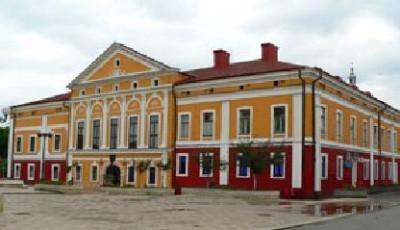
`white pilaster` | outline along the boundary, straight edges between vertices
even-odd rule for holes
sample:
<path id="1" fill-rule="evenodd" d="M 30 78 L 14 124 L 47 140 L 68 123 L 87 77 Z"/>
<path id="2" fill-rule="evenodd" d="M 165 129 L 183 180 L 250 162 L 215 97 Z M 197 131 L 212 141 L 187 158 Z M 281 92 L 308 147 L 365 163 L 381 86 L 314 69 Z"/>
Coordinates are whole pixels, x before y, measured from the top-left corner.
<path id="1" fill-rule="evenodd" d="M 74 127 L 75 121 L 74 123 L 75 117 L 75 111 L 73 103 L 71 103 L 70 108 L 71 106 L 70 113 L 70 122 L 69 126 L 70 130 L 69 135 L 69 149 L 73 149 L 73 145 L 74 129 L 75 131 Z"/>
<path id="2" fill-rule="evenodd" d="M 162 187 L 165 188 L 167 187 L 167 170 L 162 170 L 161 174 L 162 178 Z M 162 163 L 163 165 L 167 164 L 168 160 L 168 156 L 166 151 L 165 150 L 162 154 Z"/>
<path id="3" fill-rule="evenodd" d="M 321 112 L 320 97 L 319 95 L 315 95 L 315 109 L 314 107 L 315 115 L 315 168 L 314 166 L 315 170 L 314 176 L 315 174 L 314 185 L 314 190 L 317 192 L 321 191 L 321 173 L 322 169 L 321 164 L 321 131 L 320 133 L 321 127 Z"/>
<path id="4" fill-rule="evenodd" d="M 230 125 L 229 127 L 230 119 L 230 115 L 229 113 L 230 109 L 230 105 L 229 101 L 224 101 L 222 102 L 221 123 L 221 132 L 220 153 L 220 161 L 224 164 L 220 166 L 220 185 L 228 185 L 229 181 L 228 182 L 229 174 L 229 141 Z"/>
<path id="5" fill-rule="evenodd" d="M 140 120 L 140 144 L 139 148 L 145 148 L 145 119 L 146 105 L 146 101 L 145 96 L 146 95 L 142 94 L 141 99 L 141 103 Z"/>
<path id="6" fill-rule="evenodd" d="M 108 109 L 108 103 L 106 98 L 104 98 L 103 101 L 103 113 L 102 129 L 102 147 L 100 148 L 105 149 L 107 148 L 107 133 Z"/>
<path id="7" fill-rule="evenodd" d="M 373 186 L 374 184 L 374 165 L 374 149 L 373 126 L 373 120 L 371 116 L 369 119 L 370 130 L 369 135 L 370 142 L 369 140 L 370 148 L 370 186 Z M 378 131 L 379 133 L 379 128 Z"/>
<path id="8" fill-rule="evenodd" d="M 166 147 L 167 138 L 168 132 L 168 97 L 169 95 L 167 90 L 164 91 L 164 96 L 163 101 L 164 99 L 163 106 L 163 127 L 162 134 L 163 132 L 162 141 L 161 147 Z"/>
<path id="9" fill-rule="evenodd" d="M 293 97 L 293 135 L 292 170 L 292 188 L 302 188 L 302 94 L 294 94 Z"/>
<path id="10" fill-rule="evenodd" d="M 12 161 L 13 147 L 14 127 L 14 117 L 13 119 L 10 112 L 10 123 L 8 141 L 8 147 L 7 164 L 7 178 L 11 178 L 12 176 Z"/>
<path id="11" fill-rule="evenodd" d="M 390 146 L 391 144 L 391 148 L 390 150 L 392 154 L 392 182 L 393 184 L 397 183 L 395 175 L 396 174 L 395 167 L 395 148 L 394 144 L 395 144 L 394 138 L 395 136 L 394 134 L 395 130 L 393 126 L 391 129 L 390 135 L 391 135 L 390 139 L 391 141 Z"/>
<path id="12" fill-rule="evenodd" d="M 89 146 L 90 138 L 90 130 L 91 124 L 90 126 L 91 116 L 91 104 L 88 100 L 86 108 L 86 114 L 85 131 L 85 149 L 90 149 L 90 144 Z"/>
<path id="13" fill-rule="evenodd" d="M 125 138 L 126 122 L 126 101 L 125 97 L 122 97 L 121 112 L 120 132 L 120 143 L 119 148 L 126 148 L 125 142 Z"/>
<path id="14" fill-rule="evenodd" d="M 40 176 L 39 178 L 43 179 L 45 175 L 43 175 L 43 173 L 44 169 L 43 169 L 45 162 L 43 162 L 44 156 L 43 158 L 43 153 L 45 157 L 46 156 L 48 155 L 48 150 L 45 138 L 47 139 L 47 143 L 49 138 L 47 137 L 42 137 L 44 136 L 40 137 L 40 148 L 39 152 L 40 156 Z M 45 133 L 51 131 L 47 129 L 47 116 L 42 116 L 42 123 L 41 128 L 38 132 Z"/>

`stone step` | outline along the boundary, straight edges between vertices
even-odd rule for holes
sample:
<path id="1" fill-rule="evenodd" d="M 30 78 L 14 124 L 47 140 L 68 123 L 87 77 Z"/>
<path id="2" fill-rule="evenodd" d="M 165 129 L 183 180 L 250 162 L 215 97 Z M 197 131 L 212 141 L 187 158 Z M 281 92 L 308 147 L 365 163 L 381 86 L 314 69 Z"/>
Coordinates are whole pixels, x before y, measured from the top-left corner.
<path id="1" fill-rule="evenodd" d="M 24 182 L 22 180 L 12 179 L 0 179 L 0 187 L 6 187 L 19 188 L 23 188 L 24 186 Z"/>

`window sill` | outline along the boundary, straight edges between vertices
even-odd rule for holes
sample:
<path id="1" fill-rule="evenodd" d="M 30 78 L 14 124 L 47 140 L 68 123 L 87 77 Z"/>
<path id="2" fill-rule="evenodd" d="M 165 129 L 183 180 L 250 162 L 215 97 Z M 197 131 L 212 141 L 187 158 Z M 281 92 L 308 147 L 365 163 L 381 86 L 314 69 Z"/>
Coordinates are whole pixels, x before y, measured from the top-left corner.
<path id="1" fill-rule="evenodd" d="M 177 177 L 188 177 L 188 174 L 176 174 Z"/>
<path id="2" fill-rule="evenodd" d="M 285 176 L 281 177 L 270 177 L 270 179 L 282 180 L 285 179 Z"/>
<path id="3" fill-rule="evenodd" d="M 249 176 L 240 176 L 236 175 L 236 178 L 241 179 L 247 179 L 251 177 Z"/>

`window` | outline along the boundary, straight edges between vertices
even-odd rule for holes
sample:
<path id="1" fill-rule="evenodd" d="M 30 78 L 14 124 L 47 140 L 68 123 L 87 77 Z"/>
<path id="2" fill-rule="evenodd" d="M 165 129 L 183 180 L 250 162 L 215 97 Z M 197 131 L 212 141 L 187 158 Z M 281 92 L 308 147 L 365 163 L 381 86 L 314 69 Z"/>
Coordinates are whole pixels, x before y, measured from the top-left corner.
<path id="1" fill-rule="evenodd" d="M 129 118 L 129 142 L 128 147 L 131 149 L 136 149 L 137 147 L 137 142 L 138 124 L 138 118 L 137 116 L 133 116 Z"/>
<path id="2" fill-rule="evenodd" d="M 29 141 L 29 152 L 35 152 L 36 146 L 36 137 L 34 136 L 30 136 Z"/>
<path id="3" fill-rule="evenodd" d="M 93 134 L 92 147 L 94 149 L 99 149 L 100 143 L 100 120 L 93 120 L 93 124 L 92 129 L 93 129 L 93 133 L 92 136 Z"/>
<path id="4" fill-rule="evenodd" d="M 213 137 L 214 113 L 212 112 L 203 112 L 202 115 L 202 134 L 203 138 L 211 138 Z"/>
<path id="5" fill-rule="evenodd" d="M 54 137 L 53 142 L 54 140 L 54 144 L 53 148 L 55 152 L 59 152 L 60 151 L 61 141 L 61 135 L 59 134 L 55 134 Z"/>
<path id="6" fill-rule="evenodd" d="M 356 119 L 353 115 L 350 119 L 350 143 L 354 145 L 356 144 Z"/>
<path id="7" fill-rule="evenodd" d="M 369 136 L 369 129 L 367 121 L 363 121 L 363 146 L 366 147 L 367 147 L 369 143 L 368 144 Z"/>
<path id="8" fill-rule="evenodd" d="M 20 163 L 16 163 L 15 165 L 14 163 L 14 178 L 16 179 L 20 179 L 21 175 L 21 165 Z"/>
<path id="9" fill-rule="evenodd" d="M 324 153 L 321 153 L 321 178 L 323 179 L 327 179 L 328 177 L 328 155 Z"/>
<path id="10" fill-rule="evenodd" d="M 213 173 L 213 153 L 200 153 L 200 177 L 212 177 Z"/>
<path id="11" fill-rule="evenodd" d="M 91 180 L 92 182 L 96 182 L 98 179 L 98 166 L 96 165 L 92 165 L 91 168 Z"/>
<path id="12" fill-rule="evenodd" d="M 390 128 L 387 132 L 387 150 L 390 152 L 392 152 L 392 134 Z"/>
<path id="13" fill-rule="evenodd" d="M 120 59 L 118 58 L 116 59 L 115 60 L 115 67 L 119 67 L 121 63 Z"/>
<path id="14" fill-rule="evenodd" d="M 80 96 L 84 96 L 86 93 L 86 91 L 85 90 L 81 90 L 80 94 L 82 95 Z"/>
<path id="15" fill-rule="evenodd" d="M 363 176 L 364 180 L 368 180 L 370 175 L 370 164 L 369 160 L 365 160 L 367 161 L 364 161 L 363 166 Z"/>
<path id="16" fill-rule="evenodd" d="M 79 121 L 81 122 L 78 122 L 78 126 L 77 139 L 77 149 L 81 150 L 83 149 L 84 139 L 84 133 L 85 123 L 83 121 Z"/>
<path id="17" fill-rule="evenodd" d="M 156 183 L 156 167 L 154 166 L 150 166 L 148 169 L 148 185 L 155 185 Z"/>
<path id="18" fill-rule="evenodd" d="M 281 153 L 283 157 L 281 162 L 275 162 L 271 164 L 271 178 L 285 178 L 285 154 L 283 153 Z M 271 157 L 275 156 L 274 155 L 274 153 L 271 153 Z"/>
<path id="19" fill-rule="evenodd" d="M 393 145 L 394 151 L 396 154 L 398 150 L 397 141 L 397 134 L 396 130 L 393 134 L 393 140 L 394 138 L 393 142 L 394 144 Z"/>
<path id="20" fill-rule="evenodd" d="M 389 162 L 388 165 L 388 178 L 389 180 L 393 180 L 393 167 L 392 162 Z"/>
<path id="21" fill-rule="evenodd" d="M 177 176 L 188 176 L 188 154 L 186 153 L 178 153 L 177 156 L 177 173 L 176 171 Z"/>
<path id="22" fill-rule="evenodd" d="M 119 86 L 118 85 L 114 85 L 114 91 L 117 92 L 119 91 Z"/>
<path id="23" fill-rule="evenodd" d="M 336 164 L 337 170 L 336 169 L 337 178 L 338 180 L 342 180 L 343 178 L 343 156 L 337 156 L 337 160 Z"/>
<path id="24" fill-rule="evenodd" d="M 386 179 L 386 164 L 383 160 L 381 163 L 381 179 L 384 180 Z"/>
<path id="25" fill-rule="evenodd" d="M 19 135 L 16 139 L 16 152 L 19 153 L 22 151 L 22 137 L 20 136 Z"/>
<path id="26" fill-rule="evenodd" d="M 135 162 L 132 162 L 131 165 L 128 166 L 128 167 L 127 174 L 128 172 L 127 179 L 128 183 L 135 183 Z"/>
<path id="27" fill-rule="evenodd" d="M 188 114 L 180 114 L 179 121 L 180 126 L 179 127 L 179 137 L 183 139 L 185 139 L 189 138 L 189 129 L 190 115 Z"/>
<path id="28" fill-rule="evenodd" d="M 343 140 L 343 115 L 341 111 L 337 111 L 336 114 L 336 134 L 337 140 L 338 142 L 342 142 Z"/>
<path id="29" fill-rule="evenodd" d="M 286 106 L 277 105 L 273 105 L 273 134 L 285 134 L 286 132 Z"/>
<path id="30" fill-rule="evenodd" d="M 137 89 L 138 85 L 139 84 L 135 81 L 133 82 L 132 83 L 132 89 Z"/>
<path id="31" fill-rule="evenodd" d="M 378 172 L 379 168 L 378 160 L 375 160 L 374 163 L 374 172 L 373 170 L 374 174 L 374 180 L 378 180 L 379 176 L 379 170 Z"/>
<path id="32" fill-rule="evenodd" d="M 159 121 L 159 116 L 157 115 L 150 115 L 150 135 L 149 148 L 156 148 L 158 147 L 158 143 Z"/>
<path id="33" fill-rule="evenodd" d="M 377 148 L 378 144 L 378 126 L 376 125 L 374 125 L 373 130 L 373 144 L 374 148 Z"/>
<path id="34" fill-rule="evenodd" d="M 28 166 L 28 170 L 27 168 L 28 174 L 28 180 L 34 180 L 35 178 L 35 164 L 29 163 Z"/>
<path id="35" fill-rule="evenodd" d="M 384 148 L 385 141 L 384 143 L 384 141 L 385 137 L 384 139 L 385 133 L 385 128 L 383 127 L 381 127 L 380 132 L 380 137 L 381 141 L 380 139 L 381 150 L 385 149 Z"/>
<path id="36" fill-rule="evenodd" d="M 158 79 L 154 79 L 153 82 L 153 86 L 156 87 L 159 85 L 159 80 Z"/>
<path id="37" fill-rule="evenodd" d="M 117 148 L 118 138 L 118 119 L 116 118 L 112 118 L 111 121 L 110 126 L 111 124 L 110 131 L 110 149 L 115 149 Z"/>
<path id="38" fill-rule="evenodd" d="M 249 178 L 250 176 L 250 169 L 245 163 L 243 158 L 243 154 L 238 152 L 237 157 L 236 177 L 241 178 Z"/>
<path id="39" fill-rule="evenodd" d="M 101 89 L 102 88 L 98 87 L 96 89 L 96 94 L 100 94 L 101 93 Z"/>
<path id="40" fill-rule="evenodd" d="M 251 132 L 251 110 L 249 109 L 240 109 L 239 112 L 239 135 L 242 136 L 249 136 Z"/>
<path id="41" fill-rule="evenodd" d="M 80 180 L 81 182 L 82 176 L 82 166 L 78 164 L 75 166 L 75 180 L 79 182 Z"/>
<path id="42" fill-rule="evenodd" d="M 60 177 L 59 179 L 59 172 L 60 168 L 58 167 L 61 167 L 57 164 L 53 164 L 52 167 L 52 172 L 51 170 L 52 174 L 51 175 L 52 181 L 59 181 Z"/>
<path id="43" fill-rule="evenodd" d="M 327 122 L 326 115 L 326 108 L 325 106 L 321 106 L 321 130 L 320 128 L 321 135 L 326 135 Z"/>

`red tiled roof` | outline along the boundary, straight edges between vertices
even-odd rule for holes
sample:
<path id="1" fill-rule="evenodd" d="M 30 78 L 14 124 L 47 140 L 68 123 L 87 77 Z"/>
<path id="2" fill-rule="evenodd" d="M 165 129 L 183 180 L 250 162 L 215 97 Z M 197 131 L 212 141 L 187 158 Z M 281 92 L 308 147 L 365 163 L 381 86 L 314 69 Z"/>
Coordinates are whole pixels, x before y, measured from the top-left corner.
<path id="1" fill-rule="evenodd" d="M 29 102 L 22 104 L 14 106 L 12 107 L 17 107 L 30 105 L 34 105 L 46 103 L 52 102 L 63 101 L 69 100 L 70 96 L 71 93 L 69 91 L 68 93 L 60 94 L 56 95 L 46 98 L 34 101 Z"/>
<path id="2" fill-rule="evenodd" d="M 243 62 L 231 63 L 228 67 L 218 68 L 213 67 L 190 70 L 181 73 L 189 76 L 190 78 L 179 83 L 181 84 L 202 81 L 206 80 L 210 80 L 240 76 L 252 75 L 256 74 L 272 72 L 287 71 L 304 67 L 306 66 L 283 62 L 276 62 L 264 61 L 260 59 L 256 60 Z"/>

